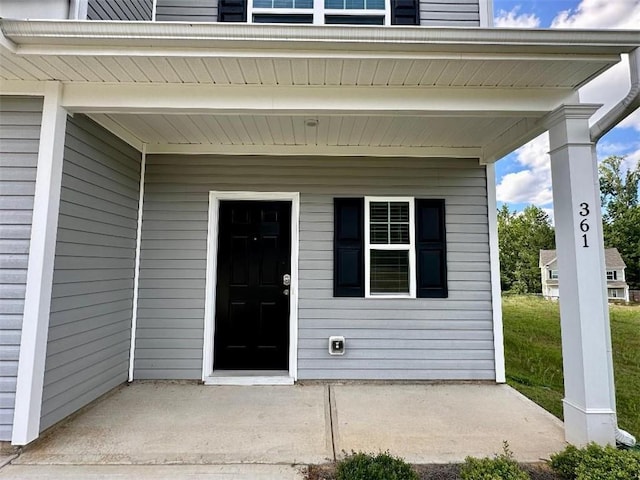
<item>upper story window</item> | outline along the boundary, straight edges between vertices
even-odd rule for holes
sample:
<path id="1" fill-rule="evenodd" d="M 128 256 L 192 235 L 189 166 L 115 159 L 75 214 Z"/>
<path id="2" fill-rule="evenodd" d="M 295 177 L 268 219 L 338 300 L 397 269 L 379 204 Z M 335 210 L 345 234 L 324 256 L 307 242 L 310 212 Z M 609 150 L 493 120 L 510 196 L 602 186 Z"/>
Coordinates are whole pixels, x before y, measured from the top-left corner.
<path id="1" fill-rule="evenodd" d="M 374 25 L 391 25 L 390 0 L 248 0 L 248 21 L 255 23 L 290 23 L 313 24 L 351 24 Z"/>
<path id="2" fill-rule="evenodd" d="M 549 273 L 549 279 L 558 279 L 558 270 L 550 270 Z"/>
<path id="3" fill-rule="evenodd" d="M 613 270 L 607 270 L 606 273 L 607 280 L 612 281 L 617 280 L 617 271 Z"/>

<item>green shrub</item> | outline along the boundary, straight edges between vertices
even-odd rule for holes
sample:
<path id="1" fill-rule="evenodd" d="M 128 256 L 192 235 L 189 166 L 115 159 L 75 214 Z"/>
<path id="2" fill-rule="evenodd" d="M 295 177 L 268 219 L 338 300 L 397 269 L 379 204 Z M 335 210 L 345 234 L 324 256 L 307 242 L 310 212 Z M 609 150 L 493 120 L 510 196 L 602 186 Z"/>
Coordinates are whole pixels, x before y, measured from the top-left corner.
<path id="1" fill-rule="evenodd" d="M 419 480 L 419 477 L 409 464 L 400 458 L 394 457 L 387 452 L 375 455 L 359 452 L 353 452 L 339 462 L 336 467 L 336 480 Z"/>
<path id="2" fill-rule="evenodd" d="M 576 475 L 576 470 L 582 459 L 584 450 L 581 450 L 572 445 L 568 445 L 564 450 L 551 456 L 550 459 L 549 464 L 554 471 L 560 475 L 563 480 L 574 480 Z"/>
<path id="3" fill-rule="evenodd" d="M 581 449 L 569 445 L 563 452 L 551 456 L 550 465 L 563 479 L 570 480 L 640 480 L 640 452 L 629 450 L 619 450 L 611 446 L 602 447 L 593 443 Z"/>
<path id="4" fill-rule="evenodd" d="M 467 457 L 461 469 L 461 478 L 464 480 L 527 480 L 531 477 L 521 469 L 518 464 L 513 458 L 513 453 L 509 450 L 507 442 L 504 442 L 502 454 L 497 455 L 493 458 L 484 458 L 480 459 L 472 457 Z"/>

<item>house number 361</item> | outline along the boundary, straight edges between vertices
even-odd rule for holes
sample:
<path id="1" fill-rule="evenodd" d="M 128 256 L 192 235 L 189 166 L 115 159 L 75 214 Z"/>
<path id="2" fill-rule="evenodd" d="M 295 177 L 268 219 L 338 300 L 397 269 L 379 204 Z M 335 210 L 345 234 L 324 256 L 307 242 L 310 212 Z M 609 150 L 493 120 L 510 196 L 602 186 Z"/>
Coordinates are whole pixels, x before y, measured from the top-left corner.
<path id="1" fill-rule="evenodd" d="M 579 228 L 582 233 L 583 245 L 584 249 L 589 247 L 588 242 L 587 233 L 590 229 L 590 226 L 588 222 L 588 217 L 590 213 L 589 204 L 585 202 L 580 204 L 579 216 L 584 217 L 579 224 Z"/>

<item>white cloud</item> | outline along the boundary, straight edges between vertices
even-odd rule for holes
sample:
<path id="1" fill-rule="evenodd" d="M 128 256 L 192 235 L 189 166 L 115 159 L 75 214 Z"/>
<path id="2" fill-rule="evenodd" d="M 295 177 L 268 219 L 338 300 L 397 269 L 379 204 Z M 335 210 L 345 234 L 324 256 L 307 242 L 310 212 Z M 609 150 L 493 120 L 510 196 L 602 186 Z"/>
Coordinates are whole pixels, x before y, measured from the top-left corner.
<path id="1" fill-rule="evenodd" d="M 619 124 L 619 127 L 624 128 L 632 128 L 639 132 L 640 132 L 640 110 L 636 110 L 636 111 Z"/>
<path id="2" fill-rule="evenodd" d="M 591 124 L 597 121 L 616 104 L 625 97 L 629 90 L 630 84 L 628 55 L 624 55 L 621 62 L 611 68 L 606 72 L 590 82 L 580 89 L 579 93 L 581 102 L 588 103 L 598 103 L 603 105 L 591 119 Z M 640 132 L 640 110 L 635 112 L 622 122 L 619 126 L 623 128 L 632 128 Z"/>
<path id="3" fill-rule="evenodd" d="M 538 28 L 540 25 L 540 20 L 534 13 L 525 13 L 519 14 L 520 6 L 516 6 L 510 11 L 500 10 L 494 20 L 494 26 L 502 28 Z"/>
<path id="4" fill-rule="evenodd" d="M 497 186 L 497 200 L 508 203 L 531 203 L 542 207 L 553 219 L 551 210 L 552 197 L 548 135 L 544 134 L 515 151 L 516 163 L 521 167 L 520 171 L 505 175 Z M 640 0 L 582 0 L 576 8 L 559 13 L 552 22 L 551 28 L 624 29 L 637 29 L 640 24 Z M 604 105 L 592 118 L 592 123 L 599 119 L 626 95 L 629 89 L 629 75 L 628 58 L 625 54 L 622 61 L 597 78 L 580 89 L 580 98 L 582 103 L 599 103 Z M 640 137 L 636 136 L 627 143 L 600 143 L 598 150 L 601 159 L 609 155 L 626 155 L 626 167 L 633 168 L 640 160 Z M 535 28 L 540 26 L 540 19 L 531 13 L 521 13 L 518 6 L 508 12 L 501 9 L 495 20 L 495 25 L 499 27 L 512 27 Z M 640 109 L 622 122 L 617 128 L 633 129 L 640 133 Z"/>
<path id="5" fill-rule="evenodd" d="M 640 165 L 640 148 L 639 146 L 636 150 L 626 155 L 624 164 L 625 170 L 634 169 L 639 163 Z"/>
<path id="6" fill-rule="evenodd" d="M 637 29 L 640 24 L 640 0 L 582 0 L 576 9 L 568 10 L 559 13 L 552 22 L 551 28 L 594 28 L 617 29 Z"/>
<path id="7" fill-rule="evenodd" d="M 575 10 L 567 10 L 559 13 L 552 22 L 551 27 L 556 28 L 622 29 L 637 29 L 640 24 L 640 0 L 582 0 Z M 592 118 L 593 123 L 604 115 L 613 106 L 625 96 L 629 88 L 629 67 L 628 56 L 624 55 L 622 61 L 579 90 L 581 101 L 587 103 L 602 103 L 603 107 Z M 619 126 L 624 127 L 630 127 L 640 132 L 640 112 L 635 112 Z"/>
<path id="8" fill-rule="evenodd" d="M 545 133 L 516 150 L 516 162 L 524 168 L 518 172 L 506 174 L 496 188 L 497 200 L 508 203 L 530 203 L 540 206 L 549 205 L 552 201 L 551 178 L 548 135 Z"/>
<path id="9" fill-rule="evenodd" d="M 553 208 L 542 208 L 543 211 L 548 215 L 550 223 L 553 227 L 555 225 L 555 221 L 554 212 Z"/>
<path id="10" fill-rule="evenodd" d="M 628 153 L 630 145 L 626 143 L 613 143 L 603 140 L 598 143 L 598 156 L 624 155 Z"/>

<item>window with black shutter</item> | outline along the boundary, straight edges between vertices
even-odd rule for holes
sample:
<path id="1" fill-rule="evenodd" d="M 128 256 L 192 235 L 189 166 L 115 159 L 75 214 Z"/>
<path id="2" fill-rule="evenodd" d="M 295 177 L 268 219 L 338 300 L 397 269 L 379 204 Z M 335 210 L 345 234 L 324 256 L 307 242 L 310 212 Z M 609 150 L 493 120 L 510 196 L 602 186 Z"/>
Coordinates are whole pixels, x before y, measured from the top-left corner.
<path id="1" fill-rule="evenodd" d="M 419 0 L 219 0 L 218 9 L 218 21 L 223 22 L 277 23 L 339 24 L 384 25 L 419 25 Z"/>
<path id="2" fill-rule="evenodd" d="M 444 298 L 448 297 L 447 282 L 445 214 L 445 201 L 440 199 L 415 199 L 411 197 L 367 197 L 363 198 L 334 198 L 334 297 L 404 298 Z"/>

